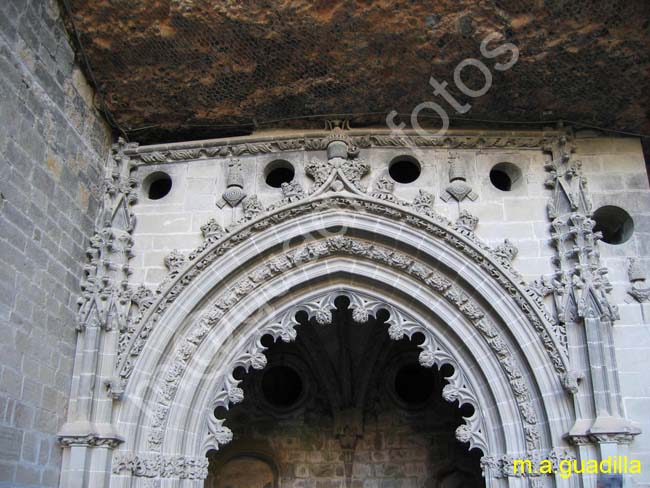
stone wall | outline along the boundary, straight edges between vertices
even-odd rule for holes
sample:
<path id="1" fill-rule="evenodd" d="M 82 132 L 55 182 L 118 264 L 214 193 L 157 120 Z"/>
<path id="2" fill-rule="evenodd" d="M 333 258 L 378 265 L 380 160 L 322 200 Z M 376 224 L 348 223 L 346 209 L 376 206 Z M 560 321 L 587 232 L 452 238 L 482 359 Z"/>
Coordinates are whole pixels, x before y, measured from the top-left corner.
<path id="1" fill-rule="evenodd" d="M 480 218 L 476 234 L 490 245 L 497 246 L 507 237 L 519 248 L 515 266 L 529 281 L 551 272 L 553 248 L 548 244 L 549 221 L 546 215 L 546 205 L 551 193 L 543 184 L 546 174 L 544 166 L 549 156 L 540 149 L 464 150 L 451 151 L 466 171 L 467 182 L 479 197 L 474 202 L 467 197 L 459 204 L 453 198 L 446 202 L 440 199 L 449 183 L 449 151 L 445 149 L 404 148 L 362 148 L 360 155 L 372 167 L 363 182 L 371 191 L 382 176 L 387 176 L 389 163 L 400 156 L 409 155 L 420 161 L 421 174 L 413 183 L 394 183 L 394 197 L 411 202 L 422 188 L 435 196 L 435 211 L 455 222 L 461 208 Z M 200 227 L 213 217 L 223 226 L 230 225 L 233 217 L 241 217 L 227 206 L 220 210 L 216 205 L 227 185 L 229 158 L 211 158 L 204 160 L 166 164 L 149 164 L 141 166 L 134 174 L 138 180 L 146 182 L 141 187 L 142 194 L 134 208 L 137 218 L 135 233 L 135 257 L 131 262 L 135 271 L 131 281 L 156 287 L 167 272 L 163 263 L 164 257 L 174 249 L 187 253 L 202 243 Z M 325 151 L 289 151 L 278 153 L 240 156 L 247 195 L 256 194 L 266 207 L 283 198 L 280 189 L 269 186 L 264 180 L 270 164 L 277 160 L 285 160 L 294 166 L 296 179 L 306 191 L 315 183 L 305 173 L 305 164 L 311 160 L 326 160 Z M 491 167 L 502 162 L 511 162 L 522 172 L 510 191 L 505 192 L 493 187 L 489 177 Z M 160 171 L 168 172 L 172 179 L 172 190 L 161 200 L 151 200 L 146 197 L 147 176 Z"/>
<path id="2" fill-rule="evenodd" d="M 103 177 L 102 168 L 111 140 L 110 132 L 93 106 L 93 93 L 75 64 L 74 54 L 63 26 L 57 1 L 0 1 L 0 204 L 0 413 L 0 486 L 58 486 L 61 456 L 56 434 L 66 415 L 76 341 L 74 317 L 88 238 L 94 230 L 94 220 L 99 204 L 99 187 Z"/>
<path id="3" fill-rule="evenodd" d="M 425 486 L 435 486 L 444 479 L 458 477 L 465 480 L 456 470 L 456 464 L 480 477 L 479 452 L 473 456 L 454 438 L 453 431 L 457 425 L 448 425 L 433 411 L 407 414 L 385 405 L 386 410 L 377 415 L 367 415 L 363 436 L 357 443 L 352 470 L 352 488 L 415 488 Z M 327 417 L 288 420 L 263 418 L 247 418 L 246 428 L 233 422 L 237 434 L 228 455 L 236 458 L 238 451 L 244 454 L 262 452 L 268 453 L 268 458 L 277 466 L 279 486 L 298 488 L 345 488 L 345 455 L 338 440 L 333 436 L 332 419 Z M 206 488 L 222 488 L 226 486 L 238 486 L 238 480 L 219 475 L 227 465 L 219 463 L 219 455 L 211 459 L 210 474 Z M 468 475 L 467 480 L 477 480 Z M 263 488 L 264 483 L 254 485 Z"/>
<path id="4" fill-rule="evenodd" d="M 629 258 L 637 259 L 647 277 L 650 273 L 650 190 L 640 142 L 634 139 L 619 139 L 604 141 L 592 137 L 577 140 L 577 152 L 584 165 L 594 209 L 613 204 L 626 210 L 634 219 L 634 233 L 627 242 L 617 245 L 598 243 L 602 261 L 609 271 L 608 275 L 613 287 L 610 297 L 612 302 L 618 305 L 621 319 L 614 323 L 613 332 L 623 406 L 628 418 L 639 423 L 642 432 L 630 447 L 630 457 L 640 459 L 643 467 L 638 486 L 647 486 L 650 481 L 650 438 L 650 385 L 648 354 L 650 350 L 650 303 L 638 303 L 627 293 L 631 286 L 628 272 Z"/>

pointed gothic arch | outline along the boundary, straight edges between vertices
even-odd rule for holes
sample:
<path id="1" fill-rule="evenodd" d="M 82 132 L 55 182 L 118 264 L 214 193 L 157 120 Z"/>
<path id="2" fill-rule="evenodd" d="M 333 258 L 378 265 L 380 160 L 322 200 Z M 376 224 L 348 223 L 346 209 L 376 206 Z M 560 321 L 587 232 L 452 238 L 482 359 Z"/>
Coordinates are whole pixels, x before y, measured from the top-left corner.
<path id="1" fill-rule="evenodd" d="M 475 399 L 475 412 L 482 413 L 486 440 L 476 440 L 475 423 L 461 429 L 460 436 L 482 448 L 487 477 L 497 484 L 507 476 L 509 456 L 536 452 L 541 456 L 565 447 L 562 436 L 567 432 L 572 414 L 561 344 L 542 308 L 523 288 L 515 275 L 467 233 L 391 204 L 358 198 L 322 196 L 308 203 L 300 202 L 246 223 L 244 229 L 210 241 L 183 268 L 173 272 L 164 289 L 143 313 L 139 326 L 147 333 L 134 356 L 131 349 L 123 351 L 123 366 L 128 366 L 125 400 L 117 412 L 126 440 L 113 466 L 116 481 L 161 474 L 159 466 L 180 455 L 191 470 L 171 471 L 172 475 L 188 481 L 202 478 L 205 451 L 228 439 L 228 431 L 207 414 L 216 402 L 238 401 L 242 395 L 225 370 L 213 369 L 239 363 L 247 367 L 264 364 L 258 350 L 251 352 L 258 331 L 267 329 L 269 323 L 250 325 L 250 317 L 263 310 L 285 308 L 285 314 L 307 302 L 314 293 L 326 291 L 372 297 L 382 306 L 408 317 L 416 308 L 417 324 L 438 343 L 444 338 L 449 361 L 465 377 L 474 376 L 470 397 L 461 387 L 452 394 Z M 324 230 L 345 227 L 345 235 L 312 239 Z M 208 383 L 190 383 L 195 378 L 212 378 Z M 467 348 L 469 356 L 461 360 L 455 356 Z M 237 258 L 228 252 L 237 240 Z M 381 220 L 382 235 L 373 231 Z M 287 296 L 295 297 L 292 303 L 283 303 Z M 212 441 L 202 435 L 211 430 Z M 454 339 L 435 334 L 454 334 Z M 441 361 L 433 356 L 423 361 Z M 468 263 L 467 252 L 475 257 Z"/>

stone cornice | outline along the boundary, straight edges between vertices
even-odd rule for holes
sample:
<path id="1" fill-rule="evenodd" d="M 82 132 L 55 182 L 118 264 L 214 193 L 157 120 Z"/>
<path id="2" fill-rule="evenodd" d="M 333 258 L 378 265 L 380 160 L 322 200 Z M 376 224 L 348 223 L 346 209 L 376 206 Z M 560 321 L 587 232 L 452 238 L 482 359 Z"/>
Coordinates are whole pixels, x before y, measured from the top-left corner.
<path id="1" fill-rule="evenodd" d="M 144 146 L 129 144 L 123 152 L 134 164 L 154 164 L 189 161 L 198 159 L 232 157 L 292 151 L 320 151 L 326 149 L 331 131 L 302 131 L 281 133 L 262 133 L 241 137 Z M 476 149 L 522 149 L 541 150 L 554 142 L 566 132 L 557 130 L 539 131 L 449 131 L 443 136 L 423 136 L 414 131 L 404 131 L 399 134 L 386 129 L 352 129 L 345 132 L 349 142 L 358 148 L 369 148 L 374 147 L 403 148 Z"/>

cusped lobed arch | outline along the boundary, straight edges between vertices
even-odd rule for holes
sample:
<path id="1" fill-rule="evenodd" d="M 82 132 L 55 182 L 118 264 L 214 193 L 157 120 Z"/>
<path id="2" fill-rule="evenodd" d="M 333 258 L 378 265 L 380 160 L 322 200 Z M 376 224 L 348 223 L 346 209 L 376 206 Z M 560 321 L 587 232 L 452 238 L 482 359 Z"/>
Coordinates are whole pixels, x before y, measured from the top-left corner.
<path id="1" fill-rule="evenodd" d="M 565 391 L 566 359 L 549 318 L 512 273 L 495 259 L 474 237 L 453 227 L 388 203 L 340 197 L 295 204 L 250 222 L 237 232 L 209 244 L 178 275 L 174 276 L 149 310 L 145 310 L 120 365 L 127 382 L 124 400 L 118 409 L 119 426 L 127 440 L 121 451 L 199 457 L 228 439 L 228 432 L 212 414 L 216 405 L 239 401 L 242 393 L 231 375 L 235 366 L 254 367 L 263 365 L 263 350 L 256 346 L 260 332 L 267 333 L 283 312 L 287 318 L 319 296 L 343 294 L 352 300 L 372 300 L 392 313 L 390 318 L 407 317 L 436 347 L 422 350 L 422 363 L 446 363 L 434 355 L 438 345 L 469 392 L 456 391 L 456 398 L 474 401 L 475 413 L 483 421 L 481 437 L 470 431 L 478 424 L 474 418 L 460 434 L 489 456 L 547 450 L 560 444 L 572 416 L 570 401 Z M 147 340 L 138 342 L 144 329 Z"/>

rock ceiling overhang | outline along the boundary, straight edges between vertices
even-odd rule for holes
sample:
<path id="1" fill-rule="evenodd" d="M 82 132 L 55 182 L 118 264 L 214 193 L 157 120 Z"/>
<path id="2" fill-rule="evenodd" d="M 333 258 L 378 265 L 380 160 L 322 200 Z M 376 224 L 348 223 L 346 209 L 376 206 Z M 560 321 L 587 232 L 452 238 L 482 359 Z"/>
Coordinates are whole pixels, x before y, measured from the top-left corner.
<path id="1" fill-rule="evenodd" d="M 322 126 L 313 119 L 326 114 L 353 114 L 353 125 L 384 125 L 385 114 L 392 110 L 407 114 L 420 102 L 435 100 L 452 116 L 459 115 L 439 96 L 434 96 L 429 77 L 450 83 L 448 89 L 459 102 L 473 105 L 462 117 L 484 125 L 486 120 L 529 122 L 567 120 L 613 129 L 650 133 L 650 4 L 647 0 L 591 1 L 536 0 L 520 1 L 501 0 L 390 1 L 279 1 L 215 2 L 204 0 L 67 0 L 62 3 L 68 12 L 68 27 L 82 48 L 102 103 L 130 139 L 148 143 L 232 135 L 258 128 L 281 127 L 310 128 Z M 494 84 L 485 95 L 475 98 L 463 95 L 454 85 L 453 72 L 460 61 L 467 58 L 481 59 L 491 70 Z M 519 61 L 508 71 L 493 70 L 495 60 L 481 57 L 480 43 L 490 32 L 497 32 L 520 49 Z M 463 70 L 467 86 L 481 87 L 484 80 L 478 69 Z"/>

